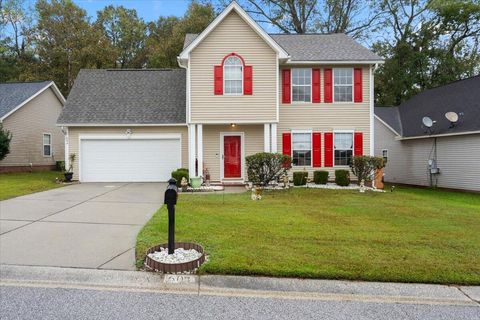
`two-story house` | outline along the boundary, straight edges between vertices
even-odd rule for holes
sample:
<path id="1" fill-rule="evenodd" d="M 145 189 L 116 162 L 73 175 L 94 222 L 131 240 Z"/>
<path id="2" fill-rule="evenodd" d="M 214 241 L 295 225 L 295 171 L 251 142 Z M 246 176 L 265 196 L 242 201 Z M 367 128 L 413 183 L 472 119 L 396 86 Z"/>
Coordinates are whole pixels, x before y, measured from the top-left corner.
<path id="1" fill-rule="evenodd" d="M 201 34 L 187 34 L 183 51 L 178 55 L 179 70 L 84 70 L 80 72 L 58 123 L 66 132 L 66 153 L 76 153 L 78 161 L 74 164 L 75 177 L 81 181 L 166 181 L 173 169 L 188 166 L 191 176 L 200 176 L 207 168 L 213 181 L 237 183 L 246 181 L 245 157 L 258 152 L 281 152 L 292 157 L 293 170 L 333 170 L 347 167 L 352 155 L 373 154 L 373 73 L 375 66 L 384 60 L 343 34 L 267 34 L 236 2 L 232 2 Z"/>

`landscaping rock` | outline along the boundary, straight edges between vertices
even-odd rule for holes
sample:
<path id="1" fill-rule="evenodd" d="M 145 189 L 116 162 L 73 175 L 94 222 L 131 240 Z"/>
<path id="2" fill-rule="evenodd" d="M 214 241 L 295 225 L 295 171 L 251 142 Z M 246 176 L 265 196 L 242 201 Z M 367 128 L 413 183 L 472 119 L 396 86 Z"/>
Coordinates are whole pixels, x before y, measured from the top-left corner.
<path id="1" fill-rule="evenodd" d="M 168 255 L 168 248 L 160 248 L 161 251 L 156 251 L 153 253 L 149 253 L 148 256 L 152 259 L 161 263 L 168 264 L 175 264 L 189 262 L 197 259 L 201 257 L 202 253 L 199 252 L 194 249 L 186 250 L 183 248 L 179 248 L 175 249 L 174 254 Z"/>

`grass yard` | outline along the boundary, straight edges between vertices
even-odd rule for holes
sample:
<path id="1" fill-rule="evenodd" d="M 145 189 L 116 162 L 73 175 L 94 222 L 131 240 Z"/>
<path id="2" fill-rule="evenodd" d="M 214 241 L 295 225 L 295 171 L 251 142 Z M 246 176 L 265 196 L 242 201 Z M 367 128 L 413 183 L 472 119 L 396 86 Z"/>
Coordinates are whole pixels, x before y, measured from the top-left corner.
<path id="1" fill-rule="evenodd" d="M 361 280 L 374 281 L 417 282 L 456 284 L 480 284 L 480 195 L 463 193 L 399 187 L 392 193 L 369 193 L 361 194 L 355 191 L 307 189 L 294 189 L 267 194 L 261 201 L 250 201 L 250 193 L 238 194 L 225 194 L 224 203 L 221 195 L 180 195 L 176 213 L 176 240 L 196 242 L 203 245 L 211 260 L 200 268 L 201 273 Z M 143 266 L 144 254 L 148 247 L 167 241 L 167 210 L 163 206 L 139 233 L 137 240 L 137 267 Z"/>
<path id="2" fill-rule="evenodd" d="M 3 200 L 19 196 L 60 187 L 63 185 L 55 183 L 55 177 L 62 178 L 62 173 L 53 171 L 42 171 L 40 172 L 5 173 L 0 173 L 0 200 Z"/>

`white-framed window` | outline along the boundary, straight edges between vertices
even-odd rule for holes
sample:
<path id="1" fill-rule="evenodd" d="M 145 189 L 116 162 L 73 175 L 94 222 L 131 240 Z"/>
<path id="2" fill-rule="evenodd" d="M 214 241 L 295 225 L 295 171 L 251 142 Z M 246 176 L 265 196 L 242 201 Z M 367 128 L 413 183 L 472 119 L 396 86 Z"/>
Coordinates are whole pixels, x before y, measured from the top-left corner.
<path id="1" fill-rule="evenodd" d="M 292 131 L 292 166 L 311 166 L 312 156 L 312 133 L 308 131 Z"/>
<path id="2" fill-rule="evenodd" d="M 292 71 L 292 79 L 291 83 L 292 91 L 292 102 L 311 102 L 312 82 L 312 69 L 308 68 L 293 68 Z"/>
<path id="3" fill-rule="evenodd" d="M 354 141 L 353 132 L 334 132 L 334 166 L 346 166 L 350 165 L 352 159 L 353 153 L 353 147 Z"/>
<path id="4" fill-rule="evenodd" d="M 50 133 L 44 133 L 43 136 L 43 156 L 48 157 L 52 156 L 52 137 Z"/>
<path id="5" fill-rule="evenodd" d="M 387 162 L 388 158 L 388 149 L 382 149 L 382 157 L 385 163 Z"/>
<path id="6" fill-rule="evenodd" d="M 229 56 L 224 62 L 224 94 L 231 95 L 243 95 L 243 64 L 241 60 L 238 56 Z"/>
<path id="7" fill-rule="evenodd" d="M 334 102 L 353 102 L 353 68 L 334 68 L 333 72 L 334 84 Z"/>

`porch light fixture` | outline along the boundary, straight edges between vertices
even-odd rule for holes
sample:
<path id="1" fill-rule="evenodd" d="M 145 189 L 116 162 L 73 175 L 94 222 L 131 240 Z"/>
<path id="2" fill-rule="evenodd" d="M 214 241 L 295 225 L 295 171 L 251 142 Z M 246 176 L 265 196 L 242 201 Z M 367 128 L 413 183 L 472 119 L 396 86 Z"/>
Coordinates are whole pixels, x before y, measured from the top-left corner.
<path id="1" fill-rule="evenodd" d="M 230 124 L 232 128 L 235 128 L 236 126 L 236 124 L 234 123 L 232 123 Z"/>

